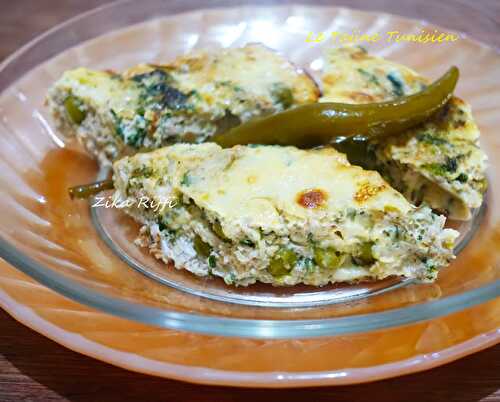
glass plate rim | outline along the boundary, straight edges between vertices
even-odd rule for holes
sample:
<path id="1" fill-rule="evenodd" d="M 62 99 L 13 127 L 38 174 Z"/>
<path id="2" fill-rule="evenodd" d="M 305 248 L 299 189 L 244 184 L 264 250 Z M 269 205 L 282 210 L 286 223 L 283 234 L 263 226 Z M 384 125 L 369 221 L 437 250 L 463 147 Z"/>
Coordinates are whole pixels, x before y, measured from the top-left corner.
<path id="1" fill-rule="evenodd" d="M 173 363 L 161 363 L 163 367 L 156 370 L 151 368 L 156 361 L 140 356 L 141 362 L 136 358 L 132 360 L 125 360 L 124 352 L 112 347 L 87 339 L 83 341 L 76 335 L 59 326 L 53 327 L 53 322 L 40 316 L 33 310 L 23 308 L 23 304 L 19 302 L 0 289 L 0 307 L 4 308 L 14 319 L 56 342 L 74 351 L 129 370 L 156 376 L 200 384 L 241 387 L 288 388 L 323 386 L 334 386 L 364 383 L 419 372 L 449 363 L 468 355 L 496 345 L 500 340 L 500 329 L 479 334 L 461 343 L 456 344 L 431 355 L 416 355 L 407 359 L 368 367 L 360 367 L 314 371 L 309 370 L 294 372 L 287 371 L 257 372 L 237 372 L 228 370 L 180 365 Z M 102 347 L 110 354 L 102 355 Z"/>
<path id="2" fill-rule="evenodd" d="M 451 314 L 491 300 L 500 295 L 500 280 L 477 289 L 441 299 L 406 307 L 388 310 L 381 312 L 325 319 L 273 320 L 245 319 L 209 316 L 165 310 L 153 307 L 148 307 L 122 300 L 118 300 L 82 286 L 71 280 L 47 270 L 31 258 L 23 254 L 0 236 L 0 256 L 13 266 L 49 288 L 67 297 L 76 301 L 123 318 L 161 327 L 203 334 L 246 338 L 277 339 L 307 338 L 367 332 L 415 323 Z"/>
<path id="3" fill-rule="evenodd" d="M 479 288 L 440 299 L 405 307 L 375 313 L 323 319 L 277 320 L 246 319 L 208 316 L 190 313 L 185 313 L 144 306 L 123 300 L 118 300 L 80 285 L 76 282 L 54 273 L 20 251 L 0 236 L 0 257 L 15 267 L 47 287 L 69 298 L 97 309 L 123 318 L 161 327 L 203 334 L 246 338 L 277 339 L 309 338 L 367 332 L 406 325 L 448 315 L 500 297 L 500 279 Z M 102 11 L 132 2 L 125 0 L 116 0 L 73 17 L 40 34 L 6 58 L 0 65 L 0 73 L 6 69 L 12 62 L 49 36 L 56 33 L 64 28 Z M 468 38 L 477 44 L 487 47 L 498 53 L 497 49 L 474 39 Z M 295 5 L 295 1 L 279 5 Z M 257 7 L 261 4 L 245 4 Z M 3 92 L 14 82 L 10 82 Z M 340 8 L 350 9 L 346 7 L 336 6 Z M 242 5 L 238 2 L 235 7 Z"/>

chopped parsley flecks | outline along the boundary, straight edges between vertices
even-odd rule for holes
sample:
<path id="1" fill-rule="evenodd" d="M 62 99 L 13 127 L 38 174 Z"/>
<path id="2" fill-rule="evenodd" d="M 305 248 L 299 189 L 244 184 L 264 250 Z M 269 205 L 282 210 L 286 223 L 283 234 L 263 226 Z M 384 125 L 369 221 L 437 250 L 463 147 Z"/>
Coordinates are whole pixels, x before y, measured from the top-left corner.
<path id="1" fill-rule="evenodd" d="M 430 261 L 422 261 L 427 267 L 427 279 L 431 280 L 434 279 L 436 273 L 439 269 Z"/>
<path id="2" fill-rule="evenodd" d="M 163 104 L 173 110 L 186 109 L 188 108 L 187 101 L 190 95 L 185 94 L 175 88 L 167 86 L 164 91 L 162 101 Z"/>
<path id="3" fill-rule="evenodd" d="M 245 91 L 239 85 L 235 84 L 231 81 L 224 80 L 222 81 L 217 81 L 214 83 L 216 87 L 224 87 L 229 89 L 235 92 L 235 93 Z"/>
<path id="4" fill-rule="evenodd" d="M 440 163 L 435 163 L 424 165 L 423 168 L 435 175 L 440 176 L 447 176 L 448 174 L 456 172 L 458 165 L 457 157 L 447 157 L 445 163 L 439 164 Z"/>
<path id="5" fill-rule="evenodd" d="M 165 221 L 169 219 L 164 215 L 162 217 L 158 218 L 157 222 L 159 231 L 166 235 L 170 237 L 175 237 L 177 230 L 173 229 L 166 224 Z"/>
<path id="6" fill-rule="evenodd" d="M 351 221 L 354 220 L 357 214 L 357 211 L 353 208 L 349 208 L 346 213 L 346 215 Z"/>
<path id="7" fill-rule="evenodd" d="M 416 137 L 418 141 L 428 144 L 433 145 L 443 145 L 448 143 L 449 142 L 445 139 L 435 135 L 433 135 L 429 133 L 421 133 L 416 136 Z"/>
<path id="8" fill-rule="evenodd" d="M 369 82 L 375 85 L 380 86 L 380 82 L 376 75 L 365 70 L 361 68 L 358 68 L 357 71 Z"/>
<path id="9" fill-rule="evenodd" d="M 189 172 L 186 172 L 182 177 L 180 184 L 185 186 L 189 186 L 191 184 L 191 180 L 192 180 L 189 174 Z"/>
<path id="10" fill-rule="evenodd" d="M 243 245 L 250 247 L 255 247 L 255 243 L 252 241 L 248 239 L 245 239 L 240 241 L 240 244 Z"/>
<path id="11" fill-rule="evenodd" d="M 231 272 L 228 276 L 224 277 L 224 281 L 227 285 L 231 285 L 235 283 L 237 279 L 237 278 L 235 274 Z"/>
<path id="12" fill-rule="evenodd" d="M 398 73 L 394 72 L 392 72 L 387 75 L 387 78 L 390 82 L 392 86 L 392 91 L 395 96 L 399 97 L 404 95 L 405 94 L 404 89 L 404 84 Z"/>
<path id="13" fill-rule="evenodd" d="M 297 265 L 307 271 L 310 271 L 314 269 L 315 267 L 315 263 L 313 258 L 307 257 L 300 257 L 299 261 L 298 261 Z"/>
<path id="14" fill-rule="evenodd" d="M 394 225 L 394 229 L 393 231 L 394 235 L 394 239 L 397 240 L 399 240 L 401 236 L 401 234 L 400 229 L 398 225 Z"/>
<path id="15" fill-rule="evenodd" d="M 168 229 L 167 224 L 166 226 L 164 222 L 163 222 L 161 218 L 159 219 L 158 220 L 158 226 L 160 231 L 164 231 Z"/>
<path id="16" fill-rule="evenodd" d="M 155 109 L 161 109 L 165 107 L 174 110 L 181 110 L 190 109 L 191 107 L 188 103 L 189 96 L 196 94 L 196 91 L 191 91 L 190 93 L 186 94 L 182 92 L 173 86 L 174 81 L 170 74 L 163 70 L 159 69 L 155 69 L 153 71 L 132 77 L 133 81 L 137 82 L 142 90 L 141 99 L 143 104 L 147 107 Z"/>
<path id="17" fill-rule="evenodd" d="M 427 164 L 423 166 L 424 169 L 437 176 L 445 176 L 446 174 L 446 169 L 444 169 L 442 164 L 434 163 L 430 164 Z"/>
<path id="18" fill-rule="evenodd" d="M 312 233 L 308 233 L 307 238 L 309 244 L 314 245 L 316 242 L 315 241 Z"/>
<path id="19" fill-rule="evenodd" d="M 456 172 L 456 171 L 458 167 L 458 163 L 457 158 L 449 157 L 447 157 L 445 162 L 444 167 L 447 171 L 451 173 Z"/>
<path id="20" fill-rule="evenodd" d="M 123 139 L 124 143 L 135 148 L 140 148 L 148 131 L 148 122 L 143 116 L 139 115 L 135 115 L 133 119 L 125 119 L 116 114 L 112 109 L 111 112 L 115 125 L 115 129 L 116 133 L 119 137 Z"/>
<path id="21" fill-rule="evenodd" d="M 208 258 L 208 264 L 210 268 L 215 268 L 216 266 L 216 259 L 214 255 L 210 255 Z"/>
<path id="22" fill-rule="evenodd" d="M 148 178 L 152 176 L 154 172 L 152 168 L 147 166 L 142 166 L 133 170 L 130 175 L 130 178 Z"/>
<path id="23" fill-rule="evenodd" d="M 285 109 L 289 108 L 294 102 L 293 94 L 290 88 L 281 83 L 275 83 L 271 85 L 270 95 L 274 102 L 281 105 Z"/>

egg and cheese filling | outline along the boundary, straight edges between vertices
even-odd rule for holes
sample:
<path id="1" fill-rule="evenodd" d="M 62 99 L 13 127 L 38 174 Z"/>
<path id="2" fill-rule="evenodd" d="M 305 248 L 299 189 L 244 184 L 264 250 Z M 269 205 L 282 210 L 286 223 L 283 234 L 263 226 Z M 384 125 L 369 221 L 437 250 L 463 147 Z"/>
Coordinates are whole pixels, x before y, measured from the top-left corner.
<path id="1" fill-rule="evenodd" d="M 213 143 L 199 144 L 178 144 L 124 158 L 114 163 L 115 197 L 127 205 L 126 212 L 143 225 L 137 243 L 149 248 L 156 257 L 200 276 L 221 276 L 227 284 L 247 286 L 258 281 L 280 286 L 302 283 L 318 286 L 336 282 L 353 282 L 396 275 L 428 281 L 434 280 L 439 269 L 447 265 L 453 258 L 452 252 L 456 231 L 444 228 L 445 218 L 435 214 L 427 207 L 414 207 L 400 194 L 389 186 L 378 173 L 350 165 L 345 156 L 330 147 L 306 151 L 290 147 L 268 146 L 238 146 L 226 150 Z M 163 208 L 151 207 L 163 203 Z"/>
<path id="2" fill-rule="evenodd" d="M 281 111 L 294 105 L 315 102 L 320 94 L 316 85 L 307 75 L 277 53 L 259 44 L 250 44 L 240 48 L 224 49 L 210 53 L 202 51 L 179 57 L 170 64 L 160 65 L 139 65 L 121 74 L 108 71 L 96 71 L 84 68 L 67 71 L 49 90 L 47 102 L 59 130 L 67 136 L 76 136 L 91 154 L 98 158 L 101 164 L 109 164 L 118 157 L 145 149 L 154 149 L 177 142 L 202 142 L 215 133 L 221 132 L 257 116 Z"/>
<path id="3" fill-rule="evenodd" d="M 486 156 L 479 146 L 479 130 L 473 119 L 470 106 L 457 97 L 453 97 L 440 112 L 423 124 L 396 136 L 385 138 L 377 142 L 371 142 L 368 148 L 369 155 L 364 157 L 364 161 L 375 161 L 373 167 L 380 171 L 388 181 L 415 205 L 426 204 L 454 219 L 465 220 L 471 218 L 471 209 L 477 208 L 481 205 L 487 184 L 485 173 L 486 165 Z M 363 48 L 356 46 L 348 46 L 329 50 L 325 56 L 325 65 L 322 78 L 323 90 L 322 102 L 365 103 L 387 101 L 398 97 L 415 93 L 426 87 L 428 80 L 405 66 L 368 54 Z"/>

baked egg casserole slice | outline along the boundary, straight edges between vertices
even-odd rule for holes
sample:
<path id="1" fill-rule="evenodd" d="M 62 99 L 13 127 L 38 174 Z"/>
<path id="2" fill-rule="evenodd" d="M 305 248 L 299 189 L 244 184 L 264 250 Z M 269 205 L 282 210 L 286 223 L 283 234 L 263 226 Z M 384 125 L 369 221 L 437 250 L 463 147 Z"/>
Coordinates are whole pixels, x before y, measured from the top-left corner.
<path id="1" fill-rule="evenodd" d="M 394 136 L 371 142 L 368 148 L 370 155 L 368 159 L 375 160 L 375 168 L 398 190 L 413 204 L 418 205 L 424 203 L 453 219 L 468 220 L 471 216 L 471 209 L 477 208 L 481 205 L 487 184 L 485 173 L 486 165 L 486 156 L 479 146 L 479 130 L 472 116 L 470 106 L 462 100 L 453 96 L 445 107 L 427 122 L 409 130 L 401 135 Z M 321 102 L 367 103 L 384 101 L 415 93 L 425 88 L 429 81 L 412 70 L 402 65 L 368 54 L 363 48 L 354 46 L 329 49 L 325 56 L 325 64 L 322 78 L 323 92 Z"/>
<path id="2" fill-rule="evenodd" d="M 120 74 L 108 71 L 96 71 L 84 68 L 79 68 L 65 72 L 48 92 L 47 102 L 59 131 L 68 136 L 77 138 L 102 165 L 107 165 L 119 157 L 143 149 L 154 149 L 177 142 L 202 142 L 215 133 L 221 132 L 257 116 L 281 111 L 294 105 L 318 101 L 319 90 L 311 78 L 277 53 L 260 44 L 250 44 L 240 48 L 223 49 L 213 52 L 202 51 L 179 57 L 170 64 L 160 65 L 139 65 Z"/>
<path id="3" fill-rule="evenodd" d="M 453 259 L 453 245 L 458 233 L 444 227 L 446 217 L 435 214 L 429 207 L 414 207 L 376 172 L 350 165 L 345 155 L 330 147 L 311 150 L 300 150 L 294 147 L 266 146 L 240 146 L 224 149 L 213 143 L 198 144 L 178 144 L 120 159 L 113 164 L 115 196 L 130 215 L 142 225 L 137 243 L 150 249 L 155 257 L 200 276 L 219 276 L 228 284 L 244 286 L 259 282 L 282 286 L 302 283 L 317 286 L 330 283 L 380 279 L 395 275 L 427 281 L 435 280 L 438 271 Z"/>

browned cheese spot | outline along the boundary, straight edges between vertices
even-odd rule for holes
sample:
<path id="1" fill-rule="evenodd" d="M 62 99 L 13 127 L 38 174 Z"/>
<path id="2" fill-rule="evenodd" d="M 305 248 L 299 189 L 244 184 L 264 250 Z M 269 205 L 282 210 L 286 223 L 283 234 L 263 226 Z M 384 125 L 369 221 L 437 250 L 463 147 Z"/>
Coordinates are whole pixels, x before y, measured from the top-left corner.
<path id="1" fill-rule="evenodd" d="M 297 195 L 297 203 L 301 206 L 305 208 L 312 209 L 317 208 L 323 206 L 326 201 L 328 197 L 327 193 L 320 189 L 314 189 L 310 190 L 306 190 L 302 192 Z"/>
<path id="2" fill-rule="evenodd" d="M 359 203 L 365 202 L 366 201 L 377 194 L 381 191 L 385 189 L 386 185 L 373 185 L 368 182 L 363 182 L 359 187 L 357 191 L 354 196 L 354 200 Z"/>
<path id="3" fill-rule="evenodd" d="M 248 184 L 255 184 L 257 180 L 257 177 L 255 175 L 251 175 L 247 177 L 246 180 Z"/>
<path id="4" fill-rule="evenodd" d="M 329 86 L 329 85 L 332 86 L 339 80 L 339 76 L 334 74 L 328 74 L 324 76 L 323 76 L 322 80 L 323 80 L 324 85 Z"/>
<path id="5" fill-rule="evenodd" d="M 350 56 L 352 60 L 357 60 L 355 61 L 363 60 L 367 59 L 369 57 L 365 51 L 361 49 L 359 49 L 354 52 Z"/>

